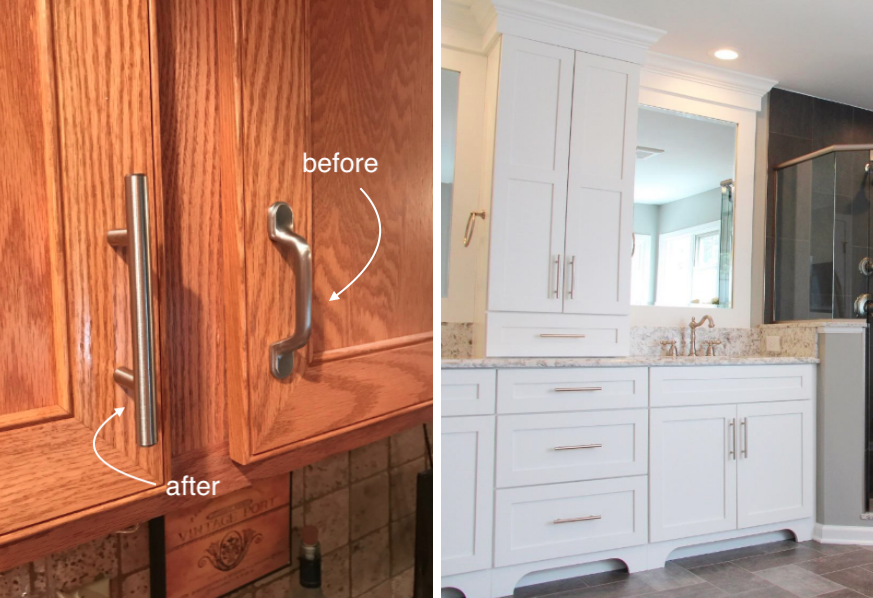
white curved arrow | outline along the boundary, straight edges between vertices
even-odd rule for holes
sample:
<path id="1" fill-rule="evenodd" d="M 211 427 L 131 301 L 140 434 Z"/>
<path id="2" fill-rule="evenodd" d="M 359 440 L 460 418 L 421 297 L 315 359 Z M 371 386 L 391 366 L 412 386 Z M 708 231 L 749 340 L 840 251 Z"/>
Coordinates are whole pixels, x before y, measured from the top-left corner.
<path id="1" fill-rule="evenodd" d="M 144 480 L 122 471 L 111 465 L 102 458 L 97 451 L 96 446 L 96 439 L 102 429 L 113 417 L 120 416 L 124 410 L 124 408 L 114 408 L 115 413 L 106 420 L 100 425 L 95 433 L 92 443 L 93 449 L 99 460 L 108 467 L 123 475 L 144 483 L 156 486 L 155 482 Z"/>
<path id="2" fill-rule="evenodd" d="M 378 211 L 370 198 L 361 187 L 360 190 L 368 200 L 375 211 L 379 228 L 379 232 L 375 249 L 370 259 L 361 271 L 351 282 L 338 292 L 333 292 L 333 293 L 329 301 L 334 301 L 339 299 L 339 295 L 343 293 L 347 289 L 361 276 L 370 264 L 377 253 L 381 238 L 381 222 Z"/>

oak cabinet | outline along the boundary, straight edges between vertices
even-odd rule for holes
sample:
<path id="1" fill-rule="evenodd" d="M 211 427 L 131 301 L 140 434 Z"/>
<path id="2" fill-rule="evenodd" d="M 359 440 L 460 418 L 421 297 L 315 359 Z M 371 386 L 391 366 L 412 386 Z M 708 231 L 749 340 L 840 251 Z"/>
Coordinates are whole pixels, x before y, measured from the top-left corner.
<path id="1" fill-rule="evenodd" d="M 6 7 L 0 41 L 0 158 L 0 469 L 0 571 L 203 500 L 166 495 L 166 482 L 186 477 L 213 482 L 221 495 L 382 438 L 432 419 L 432 121 L 431 54 L 431 4 L 428 0 L 347 3 L 342 0 L 149 0 L 140 2 L 15 0 Z M 378 161 L 376 172 L 304 173 L 303 155 L 333 158 L 334 152 Z M 295 335 L 300 330 L 291 368 L 277 377 L 271 369 L 270 346 Z M 280 201 L 293 211 L 293 232 L 284 212 L 277 214 L 278 234 L 269 235 L 270 208 Z M 146 380 L 151 403 L 126 387 Z M 152 375 L 137 376 L 143 355 L 150 357 Z M 135 340 L 151 340 L 150 352 L 134 351 Z M 378 239 L 380 248 L 362 276 L 343 291 L 372 257 Z M 133 323 L 150 319 L 151 335 Z"/>
<path id="2" fill-rule="evenodd" d="M 132 367 L 134 359 L 128 269 L 132 264 L 131 251 L 108 244 L 107 231 L 125 228 L 125 174 L 140 173 L 149 227 L 144 238 L 154 258 L 149 278 L 155 283 L 160 263 L 162 226 L 153 100 L 156 92 L 150 60 L 153 38 L 147 3 L 122 3 L 110 12 L 101 1 L 60 2 L 17 0 L 4 4 L 4 23 L 0 36 L 0 159 L 4 166 L 0 181 L 0 434 L 0 536 L 89 507 L 145 491 L 165 480 L 161 414 L 153 410 L 155 439 L 137 444 L 137 417 L 150 416 L 135 406 L 134 395 L 112 380 L 116 367 Z M 98 463 L 94 448 L 111 464 L 150 483 L 132 480 Z M 161 324 L 155 297 L 150 303 L 153 333 Z M 95 442 L 98 428 L 121 406 L 127 409 L 103 427 Z M 151 408 L 160 409 L 158 392 Z"/>
<path id="3" fill-rule="evenodd" d="M 221 196 L 223 216 L 230 451 L 234 460 L 244 465 L 354 432 L 365 424 L 416 413 L 425 419 L 432 405 L 432 136 L 430 119 L 420 117 L 431 111 L 430 38 L 419 30 L 430 18 L 428 2 L 352 3 L 318 0 L 307 2 L 274 1 L 260 4 L 243 1 L 238 12 L 222 9 L 219 18 L 219 82 L 222 137 Z M 338 149 L 341 155 L 374 159 L 379 165 L 375 172 L 305 173 L 303 157 L 332 158 Z M 343 290 L 366 266 L 366 271 L 349 287 Z"/>

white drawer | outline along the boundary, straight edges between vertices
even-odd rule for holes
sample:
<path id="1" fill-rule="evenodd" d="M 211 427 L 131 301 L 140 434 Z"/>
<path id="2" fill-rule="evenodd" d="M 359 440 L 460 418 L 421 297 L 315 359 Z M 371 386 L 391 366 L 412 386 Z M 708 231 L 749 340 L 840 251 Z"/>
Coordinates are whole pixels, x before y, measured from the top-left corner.
<path id="1" fill-rule="evenodd" d="M 647 502 L 646 497 L 647 477 L 636 477 L 500 490 L 496 491 L 495 526 L 495 566 L 503 566 L 645 544 L 647 540 Z"/>
<path id="2" fill-rule="evenodd" d="M 488 312 L 486 331 L 486 356 L 491 357 L 527 357 L 531 356 L 572 357 L 626 356 L 629 352 L 629 316 L 596 316 L 569 314 L 553 314 L 498 312 Z"/>
<path id="3" fill-rule="evenodd" d="M 481 369 L 469 370 L 441 370 L 441 394 L 440 403 L 442 416 L 479 415 L 493 414 L 495 410 L 496 382 L 496 370 Z"/>
<path id="4" fill-rule="evenodd" d="M 609 478 L 647 474 L 648 409 L 635 409 L 618 411 L 498 416 L 497 463 L 497 487 L 505 487 Z"/>
<path id="5" fill-rule="evenodd" d="M 546 368 L 503 370 L 498 371 L 498 413 L 510 413 L 572 411 L 648 407 L 648 368 Z"/>
<path id="6" fill-rule="evenodd" d="M 782 401 L 812 399 L 815 395 L 815 365 L 753 365 L 745 366 L 661 367 L 651 368 L 651 407 L 710 405 L 717 404 Z"/>

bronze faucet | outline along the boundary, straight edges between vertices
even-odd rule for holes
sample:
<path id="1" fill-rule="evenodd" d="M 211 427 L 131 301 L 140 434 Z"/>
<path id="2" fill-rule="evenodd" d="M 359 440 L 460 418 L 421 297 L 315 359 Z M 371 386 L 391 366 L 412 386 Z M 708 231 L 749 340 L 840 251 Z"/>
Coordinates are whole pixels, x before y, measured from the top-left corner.
<path id="1" fill-rule="evenodd" d="M 689 325 L 691 333 L 689 356 L 697 356 L 696 339 L 696 328 L 701 327 L 708 319 L 709 323 L 709 328 L 714 328 L 715 326 L 714 321 L 711 316 L 707 314 L 701 318 L 700 323 L 696 322 L 696 318 L 692 317 L 691 323 Z"/>

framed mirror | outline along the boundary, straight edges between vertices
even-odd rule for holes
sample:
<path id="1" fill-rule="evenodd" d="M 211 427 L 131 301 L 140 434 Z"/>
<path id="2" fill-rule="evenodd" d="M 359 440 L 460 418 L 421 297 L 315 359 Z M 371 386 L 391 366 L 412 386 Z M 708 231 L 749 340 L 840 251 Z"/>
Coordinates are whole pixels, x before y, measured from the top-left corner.
<path id="1" fill-rule="evenodd" d="M 643 306 L 730 308 L 732 304 L 735 178 L 737 123 L 651 106 L 641 105 L 639 109 L 634 198 L 633 245 L 631 264 L 631 304 Z"/>
<path id="2" fill-rule="evenodd" d="M 637 154 L 635 161 L 634 235 L 636 243 L 631 260 L 631 326 L 686 326 L 691 318 L 710 313 L 721 327 L 750 327 L 752 320 L 753 274 L 753 240 L 756 236 L 756 134 L 764 82 L 744 75 L 742 79 L 721 69 L 691 70 L 684 62 L 653 55 L 641 71 L 639 99 Z"/>

